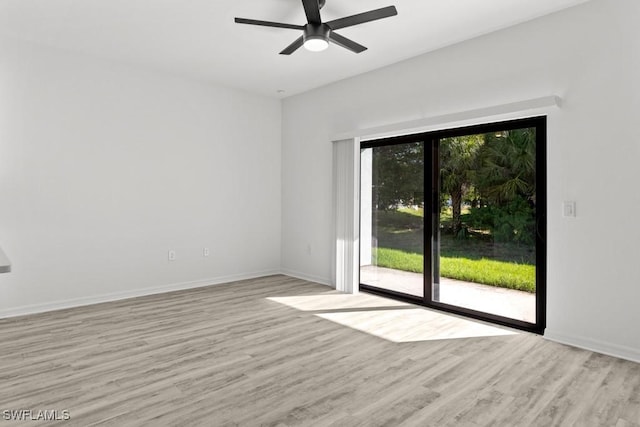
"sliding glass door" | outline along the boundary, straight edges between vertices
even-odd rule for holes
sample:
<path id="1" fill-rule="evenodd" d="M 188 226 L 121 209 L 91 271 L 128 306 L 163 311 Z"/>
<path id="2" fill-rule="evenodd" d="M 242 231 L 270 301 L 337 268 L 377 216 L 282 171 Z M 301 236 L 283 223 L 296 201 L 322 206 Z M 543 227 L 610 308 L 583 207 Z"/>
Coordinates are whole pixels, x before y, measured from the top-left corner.
<path id="1" fill-rule="evenodd" d="M 362 142 L 361 148 L 361 220 L 360 275 L 361 289 L 441 309 L 541 333 L 545 322 L 545 235 L 546 189 L 545 174 L 546 118 L 542 117 Z"/>

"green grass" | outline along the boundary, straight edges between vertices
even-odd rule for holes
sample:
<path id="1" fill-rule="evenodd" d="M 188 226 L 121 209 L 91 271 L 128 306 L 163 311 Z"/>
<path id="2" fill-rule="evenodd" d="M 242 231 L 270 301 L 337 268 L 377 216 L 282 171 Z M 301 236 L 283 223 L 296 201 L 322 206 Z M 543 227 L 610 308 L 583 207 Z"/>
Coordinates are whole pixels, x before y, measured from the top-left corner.
<path id="1" fill-rule="evenodd" d="M 377 266 L 418 273 L 423 273 L 423 258 L 422 254 L 404 252 L 396 249 L 380 248 L 374 249 L 372 255 L 374 263 Z"/>
<path id="2" fill-rule="evenodd" d="M 441 276 L 461 280 L 529 292 L 535 292 L 535 266 L 527 264 L 522 264 L 483 259 L 477 260 L 462 258 L 451 258 L 441 257 Z"/>
<path id="3" fill-rule="evenodd" d="M 440 261 L 440 276 L 448 278 L 529 292 L 535 292 L 535 265 L 485 259 L 487 258 L 475 259 L 441 256 Z M 378 266 L 383 267 L 419 273 L 423 273 L 423 254 L 400 251 L 396 249 L 378 248 L 374 253 L 374 259 Z"/>

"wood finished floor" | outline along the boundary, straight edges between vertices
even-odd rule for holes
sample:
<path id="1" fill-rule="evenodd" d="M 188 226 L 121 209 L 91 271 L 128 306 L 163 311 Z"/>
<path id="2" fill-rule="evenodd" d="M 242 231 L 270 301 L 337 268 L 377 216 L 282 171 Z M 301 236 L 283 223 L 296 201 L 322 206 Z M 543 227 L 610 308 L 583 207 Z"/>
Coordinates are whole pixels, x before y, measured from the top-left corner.
<path id="1" fill-rule="evenodd" d="M 450 328 L 453 337 L 472 322 L 367 295 L 342 296 L 327 287 L 284 276 L 270 277 L 16 318 L 0 320 L 0 426 L 47 425 L 43 422 L 4 421 L 2 410 L 68 410 L 71 418 L 57 425 L 260 426 L 615 426 L 640 426 L 640 364 L 560 345 L 526 333 L 451 339 L 429 334 Z M 408 337 L 396 341 L 367 333 L 385 313 L 406 311 L 397 325 L 384 325 L 386 336 Z M 353 327 L 327 319 L 333 315 L 347 316 Z M 411 316 L 423 312 L 430 320 L 411 324 Z M 407 330 L 425 326 L 421 335 Z"/>

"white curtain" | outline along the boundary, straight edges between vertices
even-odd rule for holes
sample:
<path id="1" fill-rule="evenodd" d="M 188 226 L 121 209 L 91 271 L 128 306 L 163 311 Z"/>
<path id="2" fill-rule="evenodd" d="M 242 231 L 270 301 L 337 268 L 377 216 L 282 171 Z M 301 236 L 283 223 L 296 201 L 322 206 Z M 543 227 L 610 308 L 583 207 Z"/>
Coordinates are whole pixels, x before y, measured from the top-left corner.
<path id="1" fill-rule="evenodd" d="M 335 250 L 333 266 L 336 290 L 349 293 L 357 293 L 359 286 L 359 189 L 360 142 L 359 138 L 351 138 L 333 142 L 333 194 L 334 210 Z"/>

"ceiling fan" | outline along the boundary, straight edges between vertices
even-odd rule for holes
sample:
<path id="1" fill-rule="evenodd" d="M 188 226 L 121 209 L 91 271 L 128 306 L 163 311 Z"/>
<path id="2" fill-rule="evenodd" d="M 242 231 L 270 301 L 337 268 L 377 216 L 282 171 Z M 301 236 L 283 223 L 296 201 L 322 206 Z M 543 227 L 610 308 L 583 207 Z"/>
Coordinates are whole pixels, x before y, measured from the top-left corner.
<path id="1" fill-rule="evenodd" d="M 326 49 L 330 41 L 355 53 L 360 53 L 368 48 L 336 33 L 335 30 L 353 26 L 364 23 L 397 15 L 396 6 L 390 6 L 326 22 L 321 21 L 320 10 L 325 4 L 325 0 L 302 0 L 303 7 L 308 21 L 306 25 L 297 25 L 235 17 L 235 23 L 299 30 L 303 31 L 303 35 L 279 53 L 288 56 L 302 46 L 311 51 L 320 51 Z"/>

